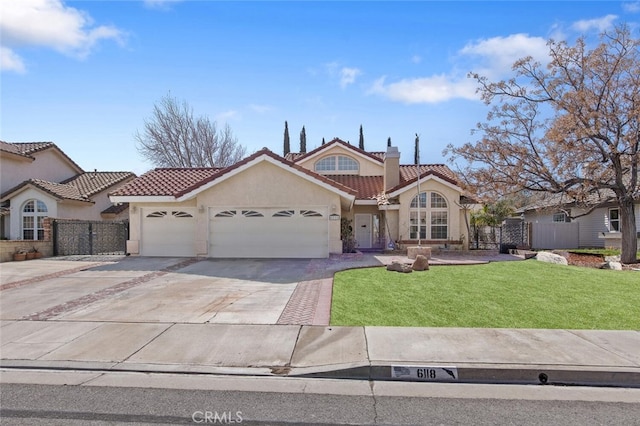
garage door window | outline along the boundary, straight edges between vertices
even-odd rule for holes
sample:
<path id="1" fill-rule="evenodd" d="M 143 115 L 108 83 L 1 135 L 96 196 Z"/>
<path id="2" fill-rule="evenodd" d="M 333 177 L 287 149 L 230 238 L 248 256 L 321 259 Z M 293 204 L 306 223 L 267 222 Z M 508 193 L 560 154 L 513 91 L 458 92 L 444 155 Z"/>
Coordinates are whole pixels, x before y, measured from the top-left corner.
<path id="1" fill-rule="evenodd" d="M 273 214 L 273 217 L 290 217 L 294 216 L 295 212 L 294 210 L 281 210 L 283 211 L 279 211 Z"/>
<path id="2" fill-rule="evenodd" d="M 223 211 L 216 214 L 215 217 L 224 218 L 230 218 L 235 216 L 236 215 L 236 211 L 234 210 L 226 210 L 228 211 Z"/>
<path id="3" fill-rule="evenodd" d="M 244 210 L 243 209 L 242 214 L 244 217 L 263 217 L 265 216 L 261 213 L 257 211 L 251 210 Z"/>
<path id="4" fill-rule="evenodd" d="M 189 213 L 182 211 L 173 211 L 172 210 L 171 215 L 176 218 L 192 218 L 193 216 Z M 146 216 L 149 218 L 162 218 L 167 216 L 168 212 L 166 211 L 157 211 L 151 213 Z"/>
<path id="5" fill-rule="evenodd" d="M 301 210 L 301 212 L 300 212 L 303 217 L 322 217 L 324 216 L 320 213 L 316 211 L 312 210 Z"/>

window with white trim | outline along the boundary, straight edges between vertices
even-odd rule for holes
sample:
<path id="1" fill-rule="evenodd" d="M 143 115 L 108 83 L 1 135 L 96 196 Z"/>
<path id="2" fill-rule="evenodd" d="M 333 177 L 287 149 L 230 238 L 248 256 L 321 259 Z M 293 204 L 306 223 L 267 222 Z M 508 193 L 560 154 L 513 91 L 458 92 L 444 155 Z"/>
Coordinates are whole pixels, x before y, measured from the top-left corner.
<path id="1" fill-rule="evenodd" d="M 612 208 L 608 210 L 609 227 L 609 231 L 612 232 L 619 232 L 621 231 L 619 209 L 617 208 Z"/>
<path id="2" fill-rule="evenodd" d="M 569 220 L 567 214 L 564 212 L 557 212 L 553 214 L 552 221 L 555 223 L 562 223 L 569 222 Z"/>
<path id="3" fill-rule="evenodd" d="M 422 192 L 414 197 L 410 205 L 410 226 L 409 233 L 410 239 L 421 239 L 444 240 L 448 239 L 448 217 L 449 215 L 447 199 L 437 192 Z"/>
<path id="4" fill-rule="evenodd" d="M 315 163 L 314 171 L 322 173 L 323 172 L 342 172 L 351 173 L 359 171 L 359 163 L 351 157 L 345 156 L 330 156 L 321 159 Z"/>
<path id="5" fill-rule="evenodd" d="M 44 218 L 47 217 L 48 210 L 44 202 L 35 199 L 27 201 L 23 206 L 22 211 L 22 238 L 25 240 L 44 240 Z"/>

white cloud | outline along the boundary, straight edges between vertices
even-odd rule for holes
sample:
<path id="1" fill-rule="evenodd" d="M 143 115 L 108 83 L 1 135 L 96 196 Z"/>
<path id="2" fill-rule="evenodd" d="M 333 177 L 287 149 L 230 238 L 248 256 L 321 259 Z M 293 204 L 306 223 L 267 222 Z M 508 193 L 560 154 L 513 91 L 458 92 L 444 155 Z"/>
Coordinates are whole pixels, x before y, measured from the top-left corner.
<path id="1" fill-rule="evenodd" d="M 250 104 L 249 107 L 252 110 L 257 113 L 262 114 L 269 112 L 273 110 L 273 107 L 269 105 Z"/>
<path id="2" fill-rule="evenodd" d="M 460 52 L 462 55 L 478 57 L 483 67 L 491 70 L 491 75 L 498 75 L 511 70 L 513 64 L 517 60 L 527 56 L 530 56 L 543 63 L 548 62 L 548 55 L 547 40 L 541 37 L 531 37 L 526 34 L 515 34 L 505 37 L 496 37 L 477 41 L 466 45 Z"/>
<path id="3" fill-rule="evenodd" d="M 21 58 L 17 55 L 10 49 L 3 46 L 0 49 L 0 70 L 8 71 L 12 71 L 20 73 L 24 73 L 26 69 L 24 64 Z"/>
<path id="4" fill-rule="evenodd" d="M 586 20 L 581 20 L 574 23 L 571 27 L 574 30 L 580 32 L 587 32 L 592 30 L 596 30 L 600 33 L 610 29 L 614 26 L 614 21 L 619 17 L 611 14 L 604 17 L 596 19 Z"/>
<path id="5" fill-rule="evenodd" d="M 636 13 L 640 12 L 640 1 L 623 1 L 622 6 L 623 10 L 628 13 Z"/>
<path id="6" fill-rule="evenodd" d="M 103 25 L 95 26 L 92 18 L 86 12 L 64 5 L 61 0 L 19 0 L 21 1 L 3 2 L 2 7 L 3 18 L 0 22 L 0 37 L 4 49 L 8 49 L 10 53 L 3 53 L 3 57 L 8 56 L 21 60 L 14 51 L 22 46 L 38 46 L 53 49 L 59 52 L 81 58 L 85 58 L 100 40 L 114 40 L 119 43 L 123 43 L 124 33 L 116 27 Z"/>
<path id="7" fill-rule="evenodd" d="M 349 85 L 354 83 L 357 77 L 362 73 L 359 69 L 355 68 L 343 67 L 340 71 L 340 87 L 344 88 Z"/>
<path id="8" fill-rule="evenodd" d="M 480 99 L 476 92 L 476 86 L 474 82 L 466 78 L 457 80 L 445 75 L 437 75 L 423 78 L 404 79 L 393 83 L 385 84 L 386 77 L 382 77 L 375 81 L 368 93 L 373 94 L 380 94 L 392 100 L 410 104 L 417 103 L 437 103 L 447 101 L 456 98 L 475 100 Z"/>
<path id="9" fill-rule="evenodd" d="M 411 62 L 417 64 L 422 62 L 422 57 L 416 54 L 411 57 Z"/>
<path id="10" fill-rule="evenodd" d="M 239 114 L 238 111 L 234 110 L 229 110 L 220 113 L 215 116 L 215 121 L 220 122 L 226 122 L 230 120 L 230 119 L 239 118 Z"/>
<path id="11" fill-rule="evenodd" d="M 182 0 L 144 0 L 144 5 L 149 8 L 152 9 L 166 10 L 170 10 L 172 5 L 184 1 Z"/>
<path id="12" fill-rule="evenodd" d="M 545 39 L 538 37 L 531 37 L 525 34 L 515 34 L 509 36 L 478 40 L 468 44 L 460 50 L 458 59 L 461 63 L 454 68 L 468 67 L 462 75 L 455 71 L 428 76 L 402 79 L 398 81 L 387 83 L 385 77 L 377 79 L 370 88 L 368 93 L 381 95 L 395 101 L 407 103 L 437 103 L 457 99 L 479 100 L 479 96 L 476 92 L 477 86 L 476 81 L 466 77 L 467 71 L 474 71 L 490 78 L 500 78 L 511 71 L 512 66 L 515 61 L 526 56 L 531 56 L 543 63 L 548 62 L 548 52 Z"/>

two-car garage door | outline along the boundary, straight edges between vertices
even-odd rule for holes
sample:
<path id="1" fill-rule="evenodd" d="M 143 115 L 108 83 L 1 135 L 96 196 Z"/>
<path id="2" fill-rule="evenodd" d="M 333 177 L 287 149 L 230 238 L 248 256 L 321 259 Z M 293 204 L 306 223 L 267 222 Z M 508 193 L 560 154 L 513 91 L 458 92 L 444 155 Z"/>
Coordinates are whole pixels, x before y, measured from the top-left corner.
<path id="1" fill-rule="evenodd" d="M 277 258 L 318 258 L 327 257 L 329 253 L 328 243 L 329 239 L 327 207 L 257 208 L 209 208 L 209 257 Z"/>
<path id="2" fill-rule="evenodd" d="M 305 207 L 275 208 L 249 208 L 243 207 L 209 208 L 209 247 L 208 256 L 222 258 L 323 258 L 329 256 L 329 227 L 327 207 Z M 141 256 L 174 256 L 191 257 L 196 255 L 196 239 L 200 239 L 196 221 L 196 208 L 169 208 L 143 209 L 142 221 Z"/>

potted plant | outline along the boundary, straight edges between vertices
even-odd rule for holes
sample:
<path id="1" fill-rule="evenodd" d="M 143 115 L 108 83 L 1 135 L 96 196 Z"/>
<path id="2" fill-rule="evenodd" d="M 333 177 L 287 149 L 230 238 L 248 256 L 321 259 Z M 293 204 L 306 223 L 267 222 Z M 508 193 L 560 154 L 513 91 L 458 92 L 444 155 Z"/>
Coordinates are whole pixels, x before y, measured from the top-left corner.
<path id="1" fill-rule="evenodd" d="M 42 258 L 43 254 L 34 246 L 32 249 L 32 250 L 34 254 L 34 258 L 37 259 Z"/>
<path id="2" fill-rule="evenodd" d="M 22 261 L 26 259 L 27 254 L 26 250 L 22 249 L 18 249 L 13 255 L 13 260 L 16 261 Z"/>

